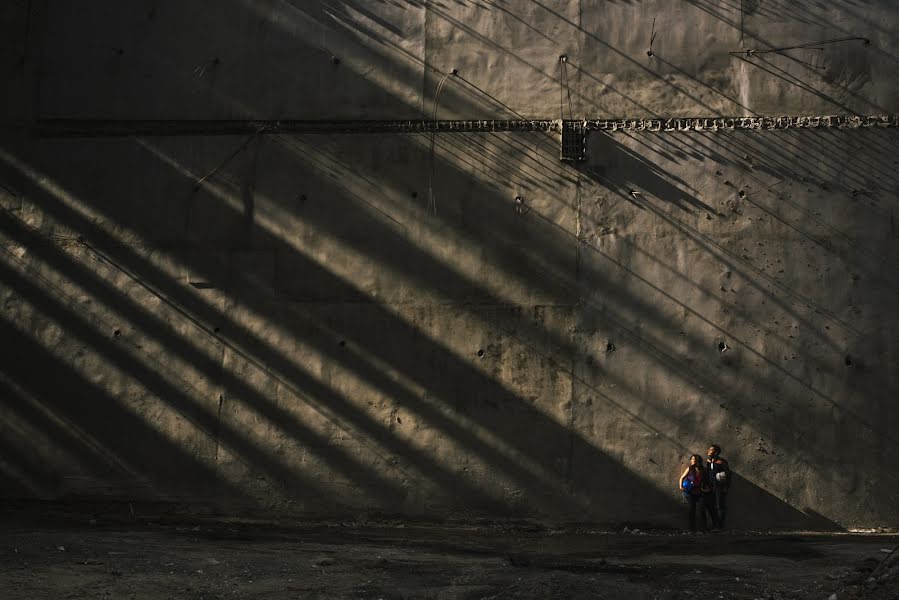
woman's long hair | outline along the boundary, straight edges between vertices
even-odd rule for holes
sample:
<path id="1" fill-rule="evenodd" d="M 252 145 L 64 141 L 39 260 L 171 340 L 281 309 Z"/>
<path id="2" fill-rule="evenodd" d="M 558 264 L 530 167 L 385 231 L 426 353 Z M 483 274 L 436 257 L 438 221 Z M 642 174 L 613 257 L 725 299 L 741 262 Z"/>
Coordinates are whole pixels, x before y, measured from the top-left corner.
<path id="1" fill-rule="evenodd" d="M 704 469 L 703 464 L 703 458 L 698 454 L 693 454 L 690 458 L 695 460 L 695 465 L 691 464 L 688 464 L 688 468 L 690 472 L 694 472 L 702 477 Z"/>

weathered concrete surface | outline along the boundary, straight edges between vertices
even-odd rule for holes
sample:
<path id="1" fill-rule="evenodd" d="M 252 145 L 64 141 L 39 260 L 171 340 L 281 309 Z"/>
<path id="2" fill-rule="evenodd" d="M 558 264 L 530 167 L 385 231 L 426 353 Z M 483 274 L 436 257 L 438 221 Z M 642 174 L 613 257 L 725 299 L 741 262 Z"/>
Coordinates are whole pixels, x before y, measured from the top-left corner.
<path id="1" fill-rule="evenodd" d="M 742 21 L 731 2 L 535 2 L 345 2 L 228 2 L 212 11 L 205 3 L 128 5 L 106 1 L 77 9 L 43 1 L 6 7 L 4 123 L 0 140 L 0 302 L 0 390 L 3 496 L 169 501 L 264 513 L 301 512 L 317 516 L 387 514 L 407 518 L 478 518 L 680 526 L 684 520 L 675 483 L 688 454 L 719 442 L 736 471 L 731 526 L 810 528 L 898 525 L 899 483 L 891 458 L 897 446 L 896 171 L 897 130 L 672 131 L 592 131 L 586 163 L 560 163 L 557 137 L 548 133 L 437 134 L 359 135 L 158 136 L 67 140 L 36 138 L 28 126 L 40 119 L 430 119 L 442 80 L 436 118 L 576 118 L 811 114 L 897 114 L 894 3 L 793 3 L 788 11 L 766 2 L 750 2 Z M 746 48 L 786 46 L 853 35 L 868 37 L 792 54 L 731 55 Z M 658 34 L 647 57 L 652 18 Z"/>

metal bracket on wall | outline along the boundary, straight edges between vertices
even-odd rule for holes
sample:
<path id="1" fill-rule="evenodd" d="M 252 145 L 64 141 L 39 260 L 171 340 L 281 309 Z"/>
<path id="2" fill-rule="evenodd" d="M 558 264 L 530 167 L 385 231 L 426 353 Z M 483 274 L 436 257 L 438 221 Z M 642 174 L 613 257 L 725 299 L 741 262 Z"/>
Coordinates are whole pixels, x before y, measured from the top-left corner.
<path id="1" fill-rule="evenodd" d="M 563 120 L 561 126 L 561 136 L 560 159 L 564 161 L 581 161 L 586 159 L 586 141 L 587 133 L 585 121 Z"/>

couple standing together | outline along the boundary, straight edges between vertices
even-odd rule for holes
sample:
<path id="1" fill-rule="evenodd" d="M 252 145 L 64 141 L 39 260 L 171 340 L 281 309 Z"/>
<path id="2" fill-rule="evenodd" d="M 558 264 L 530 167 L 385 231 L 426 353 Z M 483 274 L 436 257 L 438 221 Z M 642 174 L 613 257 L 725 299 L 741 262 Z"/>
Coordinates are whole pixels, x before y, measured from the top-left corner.
<path id="1" fill-rule="evenodd" d="M 720 456 L 721 448 L 717 445 L 711 445 L 707 451 L 706 461 L 698 453 L 691 456 L 689 465 L 680 477 L 679 488 L 683 493 L 689 508 L 689 525 L 691 530 L 695 530 L 697 523 L 697 513 L 706 512 L 709 516 L 712 529 L 723 529 L 725 522 L 727 493 L 731 477 L 730 469 L 727 461 Z"/>

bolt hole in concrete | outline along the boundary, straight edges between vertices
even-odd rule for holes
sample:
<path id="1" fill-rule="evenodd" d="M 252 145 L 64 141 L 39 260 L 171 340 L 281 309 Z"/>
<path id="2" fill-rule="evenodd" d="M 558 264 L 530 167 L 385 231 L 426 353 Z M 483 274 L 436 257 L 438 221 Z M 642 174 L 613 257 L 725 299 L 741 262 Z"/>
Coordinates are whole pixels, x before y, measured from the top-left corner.
<path id="1" fill-rule="evenodd" d="M 115 329 L 117 330 L 114 330 L 113 335 L 114 337 L 118 337 L 121 335 L 121 331 L 119 329 Z"/>
<path id="2" fill-rule="evenodd" d="M 610 353 L 616 350 L 616 346 L 615 345 L 612 341 L 608 341 L 606 347 L 606 353 Z"/>
<path id="3" fill-rule="evenodd" d="M 846 355 L 844 361 L 844 362 L 847 367 L 851 367 L 853 366 L 853 362 L 850 355 Z"/>
<path id="4" fill-rule="evenodd" d="M 219 327 L 215 327 L 213 330 L 214 333 L 218 333 L 220 332 L 220 328 Z"/>
<path id="5" fill-rule="evenodd" d="M 482 349 L 478 349 L 477 351 L 477 355 L 478 357 L 482 357 L 485 355 L 485 351 Z"/>
<path id="6" fill-rule="evenodd" d="M 746 197 L 746 193 L 744 190 L 740 190 L 738 194 L 740 198 L 744 198 Z"/>
<path id="7" fill-rule="evenodd" d="M 723 353 L 730 349 L 730 347 L 724 341 L 720 341 L 717 346 L 719 351 Z"/>

